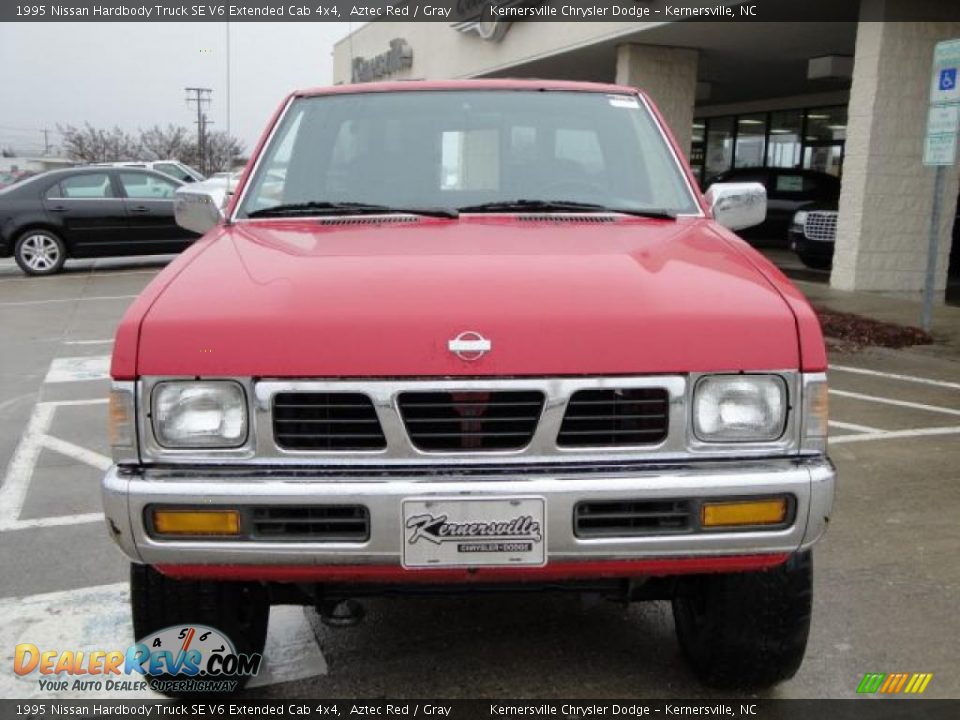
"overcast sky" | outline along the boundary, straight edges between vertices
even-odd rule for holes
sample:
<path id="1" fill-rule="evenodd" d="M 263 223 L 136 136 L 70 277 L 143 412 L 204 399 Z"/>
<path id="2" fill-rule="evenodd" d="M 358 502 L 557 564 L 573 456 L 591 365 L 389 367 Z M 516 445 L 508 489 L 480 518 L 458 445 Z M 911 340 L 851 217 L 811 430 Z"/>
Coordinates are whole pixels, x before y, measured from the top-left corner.
<path id="1" fill-rule="evenodd" d="M 212 101 L 208 111 L 213 130 L 226 129 L 226 23 L 70 23 L 0 23 L 0 147 L 12 145 L 21 152 L 35 154 L 43 149 L 43 127 L 55 131 L 57 124 L 120 126 L 129 130 L 173 123 L 195 129 L 196 110 L 185 103 L 185 86 L 213 88 Z M 295 88 L 331 84 L 333 43 L 350 32 L 348 23 L 243 23 L 231 23 L 231 132 L 243 140 L 249 153 L 270 115 L 286 93 Z M 51 143 L 59 138 L 51 133 Z"/>

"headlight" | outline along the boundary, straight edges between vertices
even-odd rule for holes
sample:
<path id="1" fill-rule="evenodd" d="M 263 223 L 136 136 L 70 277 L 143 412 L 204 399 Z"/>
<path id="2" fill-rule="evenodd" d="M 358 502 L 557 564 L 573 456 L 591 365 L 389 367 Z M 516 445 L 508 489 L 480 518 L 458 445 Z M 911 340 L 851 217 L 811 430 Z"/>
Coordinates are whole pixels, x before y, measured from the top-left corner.
<path id="1" fill-rule="evenodd" d="M 770 375 L 718 375 L 704 377 L 697 383 L 694 394 L 693 413 L 694 432 L 697 438 L 706 442 L 759 442 L 776 440 L 782 435 L 785 426 L 787 403 L 786 385 L 781 377 Z"/>
<path id="2" fill-rule="evenodd" d="M 805 225 L 808 215 L 808 211 L 797 211 L 793 217 L 792 223 L 795 228 L 802 229 Z"/>
<path id="3" fill-rule="evenodd" d="M 155 436 L 161 446 L 169 448 L 227 448 L 238 447 L 245 442 L 247 434 L 247 412 L 244 390 L 238 383 L 227 381 L 211 381 L 181 382 L 162 382 L 154 388 L 152 395 L 152 419 Z"/>

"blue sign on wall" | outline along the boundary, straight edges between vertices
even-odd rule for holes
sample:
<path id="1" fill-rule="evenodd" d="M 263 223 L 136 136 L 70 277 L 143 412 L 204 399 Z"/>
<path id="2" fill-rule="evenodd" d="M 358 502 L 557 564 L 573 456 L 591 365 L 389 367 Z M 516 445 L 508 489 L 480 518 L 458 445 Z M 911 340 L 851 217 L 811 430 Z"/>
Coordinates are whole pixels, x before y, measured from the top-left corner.
<path id="1" fill-rule="evenodd" d="M 954 90 L 957 86 L 957 70 L 956 66 L 951 68 L 944 68 L 940 70 L 939 85 L 939 89 L 942 91 L 947 91 Z"/>

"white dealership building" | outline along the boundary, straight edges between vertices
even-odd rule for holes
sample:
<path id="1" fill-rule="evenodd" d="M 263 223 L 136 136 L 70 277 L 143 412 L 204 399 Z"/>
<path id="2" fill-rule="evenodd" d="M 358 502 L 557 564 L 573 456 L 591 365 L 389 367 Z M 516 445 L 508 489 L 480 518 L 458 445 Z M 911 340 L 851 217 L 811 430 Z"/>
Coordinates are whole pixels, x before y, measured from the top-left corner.
<path id="1" fill-rule="evenodd" d="M 831 284 L 838 289 L 918 294 L 924 285 L 935 171 L 922 163 L 934 45 L 941 40 L 960 38 L 960 3 L 955 0 L 804 0 L 812 17 L 838 17 L 832 22 L 727 22 L 623 20 L 579 22 L 490 21 L 428 22 L 377 21 L 361 26 L 334 47 L 334 81 L 338 83 L 391 79 L 503 77 L 557 78 L 619 83 L 644 88 L 659 105 L 701 181 L 732 168 L 769 166 L 818 170 L 842 177 L 840 214 Z M 942 301 L 958 190 L 957 166 L 947 168 L 936 284 Z M 923 8 L 924 21 L 900 22 L 906 11 L 916 15 Z"/>

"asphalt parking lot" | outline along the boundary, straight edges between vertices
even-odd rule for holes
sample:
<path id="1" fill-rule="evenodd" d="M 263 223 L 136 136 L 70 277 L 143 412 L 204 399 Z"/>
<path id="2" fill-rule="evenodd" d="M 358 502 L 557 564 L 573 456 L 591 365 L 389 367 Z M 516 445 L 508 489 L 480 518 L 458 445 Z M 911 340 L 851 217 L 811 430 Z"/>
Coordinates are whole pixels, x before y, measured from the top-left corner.
<path id="1" fill-rule="evenodd" d="M 0 260 L 0 682 L 0 698 L 54 697 L 39 690 L 35 679 L 19 680 L 11 671 L 14 645 L 24 641 L 59 649 L 125 648 L 132 638 L 126 602 L 127 565 L 107 537 L 100 514 L 98 481 L 109 462 L 105 438 L 108 359 L 115 325 L 134 296 L 164 266 L 165 258 L 75 262 L 60 277 L 24 278 L 10 261 Z M 960 616 L 956 611 L 960 580 L 960 363 L 893 351 L 831 356 L 831 454 L 840 472 L 839 493 L 830 531 L 815 555 L 815 613 L 807 657 L 797 677 L 769 693 L 770 697 L 851 697 L 865 672 L 933 672 L 927 697 L 960 697 Z M 333 630 L 317 626 L 312 615 L 298 608 L 273 608 L 266 654 L 268 672 L 248 694 L 274 698 L 395 697 L 709 697 L 682 664 L 667 604 L 589 606 L 574 596 L 480 597 L 465 599 L 381 600 L 368 603 L 367 621 L 353 629 Z"/>

